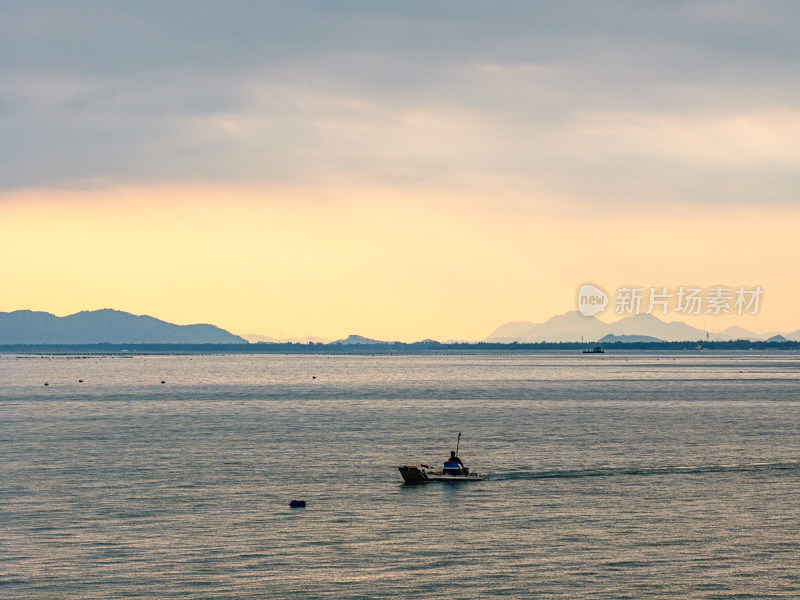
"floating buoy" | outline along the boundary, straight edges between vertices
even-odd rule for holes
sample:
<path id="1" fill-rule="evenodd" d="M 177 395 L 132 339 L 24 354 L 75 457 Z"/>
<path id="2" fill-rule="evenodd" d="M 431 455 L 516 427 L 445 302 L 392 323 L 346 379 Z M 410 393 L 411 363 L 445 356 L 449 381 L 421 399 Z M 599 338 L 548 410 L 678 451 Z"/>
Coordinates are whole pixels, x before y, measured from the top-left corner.
<path id="1" fill-rule="evenodd" d="M 293 508 L 299 508 L 306 507 L 306 502 L 303 500 L 292 500 L 290 503 L 290 507 Z"/>

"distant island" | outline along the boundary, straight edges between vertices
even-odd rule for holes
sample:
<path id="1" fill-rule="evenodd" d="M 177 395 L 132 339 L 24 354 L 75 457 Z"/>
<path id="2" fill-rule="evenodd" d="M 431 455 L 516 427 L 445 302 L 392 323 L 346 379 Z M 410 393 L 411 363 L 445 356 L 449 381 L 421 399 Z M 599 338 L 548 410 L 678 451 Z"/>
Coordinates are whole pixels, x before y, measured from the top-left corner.
<path id="1" fill-rule="evenodd" d="M 738 327 L 730 327 L 718 332 L 705 331 L 679 321 L 664 321 L 652 314 L 643 313 L 623 317 L 612 323 L 606 323 L 594 316 L 585 316 L 577 311 L 571 311 L 555 316 L 542 323 L 524 322 L 512 322 L 501 325 L 482 341 L 497 343 L 546 343 L 569 342 L 682 342 L 687 341 L 706 342 L 746 340 L 753 341 L 800 341 L 800 330 L 792 332 L 773 332 L 766 334 L 760 334 Z"/>
<path id="2" fill-rule="evenodd" d="M 24 310 L 0 313 L 0 345 L 28 345 L 49 344 L 62 345 L 111 344 L 248 344 L 247 340 L 215 326 L 206 324 L 176 325 L 148 316 L 138 316 L 126 312 L 108 309 L 85 311 L 63 317 L 59 317 L 49 313 Z"/>
<path id="3" fill-rule="evenodd" d="M 556 316 L 541 324 L 519 322 L 502 325 L 485 340 L 474 342 L 441 342 L 430 339 L 410 343 L 378 340 L 354 334 L 336 341 L 313 341 L 319 338 L 287 341 L 252 335 L 241 337 L 209 324 L 177 325 L 144 315 L 140 316 L 117 310 L 103 309 L 58 317 L 49 313 L 24 310 L 0 313 L 0 352 L 31 353 L 117 353 L 128 352 L 151 353 L 195 353 L 199 352 L 248 353 L 392 354 L 501 352 L 574 351 L 601 345 L 603 349 L 638 350 L 693 350 L 704 349 L 737 350 L 763 349 L 800 350 L 800 331 L 745 338 L 750 332 L 736 327 L 714 335 L 679 322 L 664 322 L 652 315 L 635 315 L 607 324 L 594 317 L 586 317 L 575 311 Z M 736 339 L 726 339 L 729 334 L 738 334 Z"/>
<path id="4" fill-rule="evenodd" d="M 367 343 L 295 343 L 217 344 L 111 344 L 107 343 L 91 344 L 20 344 L 14 345 L 0 344 L 0 354 L 52 355 L 56 354 L 277 354 L 362 355 L 410 355 L 463 354 L 563 352 L 578 354 L 597 345 L 571 342 L 506 343 L 470 342 L 444 343 L 431 341 L 407 343 L 399 342 Z M 615 352 L 636 351 L 695 352 L 706 351 L 800 351 L 800 342 L 755 341 L 739 340 L 710 342 L 618 342 L 600 344 L 607 356 Z"/>

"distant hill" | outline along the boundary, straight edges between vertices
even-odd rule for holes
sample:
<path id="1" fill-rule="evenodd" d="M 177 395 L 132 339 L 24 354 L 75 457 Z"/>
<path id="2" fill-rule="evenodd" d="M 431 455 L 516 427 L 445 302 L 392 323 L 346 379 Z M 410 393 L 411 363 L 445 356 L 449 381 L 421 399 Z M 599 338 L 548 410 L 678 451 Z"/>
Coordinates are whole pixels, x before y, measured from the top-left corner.
<path id="1" fill-rule="evenodd" d="M 651 314 L 640 314 L 623 318 L 608 326 L 608 332 L 617 335 L 633 335 L 654 337 L 664 341 L 698 341 L 706 339 L 706 332 L 681 322 L 677 321 L 666 322 Z"/>
<path id="2" fill-rule="evenodd" d="M 350 335 L 345 339 L 336 341 L 331 343 L 333 344 L 352 345 L 356 344 L 365 345 L 369 344 L 374 345 L 391 344 L 392 342 L 381 341 L 368 338 L 358 335 Z"/>
<path id="3" fill-rule="evenodd" d="M 597 341 L 603 343 L 660 343 L 664 341 L 653 336 L 633 335 L 620 335 L 608 334 Z"/>
<path id="4" fill-rule="evenodd" d="M 593 316 L 583 316 L 579 311 L 571 311 L 561 315 L 555 316 L 540 324 L 529 323 L 530 327 L 525 327 L 526 323 L 510 323 L 499 327 L 483 341 L 500 343 L 521 342 L 580 342 L 582 338 L 586 341 L 595 341 L 607 333 L 608 325 Z"/>
<path id="5" fill-rule="evenodd" d="M 665 322 L 651 314 L 640 314 L 622 318 L 610 325 L 593 316 L 585 316 L 577 311 L 571 311 L 551 318 L 539 325 L 531 324 L 526 329 L 523 323 L 509 323 L 498 328 L 483 341 L 492 342 L 509 343 L 515 341 L 522 343 L 557 342 L 588 342 L 600 340 L 604 335 L 627 336 L 643 336 L 665 341 L 697 341 L 706 339 L 706 332 L 677 321 Z"/>
<path id="6" fill-rule="evenodd" d="M 187 325 L 176 325 L 148 316 L 138 316 L 126 312 L 108 309 L 93 311 L 84 311 L 61 318 L 50 313 L 25 310 L 0 313 L 0 345 L 25 344 L 90 344 L 101 343 L 124 344 L 223 344 L 248 343 L 245 339 L 212 325 L 205 324 Z"/>
<path id="7" fill-rule="evenodd" d="M 539 325 L 538 323 L 530 322 L 509 322 L 499 327 L 490 334 L 485 340 L 493 342 L 503 340 L 513 341 L 518 340 L 522 337 L 526 336 L 528 332 Z"/>
<path id="8" fill-rule="evenodd" d="M 708 335 L 706 331 L 691 326 L 679 321 L 666 322 L 652 314 L 639 314 L 621 318 L 610 324 L 605 323 L 593 316 L 583 316 L 577 311 L 572 311 L 556 316 L 540 324 L 529 322 L 512 322 L 500 326 L 482 341 L 496 343 L 549 343 L 588 342 L 599 341 L 604 336 L 611 335 L 617 338 L 628 338 L 630 342 L 635 337 L 643 337 L 666 342 L 699 341 L 734 341 L 739 340 L 762 341 L 766 340 L 781 341 L 781 338 L 791 341 L 800 341 L 800 330 L 789 333 L 773 332 L 766 334 L 759 334 L 740 327 L 733 326 L 714 334 Z"/>
<path id="9" fill-rule="evenodd" d="M 275 338 L 258 334 L 243 334 L 241 337 L 251 343 L 271 343 L 275 344 L 292 343 L 306 344 L 312 342 L 316 344 L 319 343 L 328 343 L 332 340 L 317 337 L 291 338 Z"/>
<path id="10" fill-rule="evenodd" d="M 777 343 L 775 342 L 782 343 L 788 342 L 791 341 L 784 336 L 779 334 L 768 338 L 766 341 L 773 343 Z"/>
<path id="11" fill-rule="evenodd" d="M 764 335 L 758 334 L 743 328 L 734 326 L 731 326 L 715 334 L 711 334 L 710 339 L 717 341 L 751 340 L 762 340 L 766 338 Z"/>

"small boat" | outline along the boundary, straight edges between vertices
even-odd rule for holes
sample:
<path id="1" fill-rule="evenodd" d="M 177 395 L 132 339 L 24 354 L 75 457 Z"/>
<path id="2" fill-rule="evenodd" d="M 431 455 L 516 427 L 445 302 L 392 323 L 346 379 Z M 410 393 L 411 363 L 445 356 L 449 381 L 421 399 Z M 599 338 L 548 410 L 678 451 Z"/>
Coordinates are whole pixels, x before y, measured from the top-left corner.
<path id="1" fill-rule="evenodd" d="M 426 465 L 412 466 L 405 465 L 398 468 L 405 482 L 409 484 L 418 484 L 434 482 L 455 482 L 482 481 L 481 474 L 471 472 L 466 468 L 461 469 L 459 463 L 454 463 L 444 462 L 444 468 L 440 471 L 434 471 Z M 448 465 L 456 465 L 456 468 L 448 467 Z"/>
<path id="2" fill-rule="evenodd" d="M 583 350 L 583 354 L 591 354 L 604 353 L 604 351 L 599 345 L 592 348 L 594 349 L 588 350 Z"/>
<path id="3" fill-rule="evenodd" d="M 433 482 L 456 482 L 481 481 L 482 478 L 480 474 L 472 472 L 460 462 L 449 460 L 445 461 L 441 471 L 434 471 L 430 466 L 423 464 L 413 466 L 405 465 L 398 468 L 405 482 L 411 484 L 419 484 Z M 456 457 L 460 442 L 461 433 L 459 431 L 456 451 L 451 452 L 451 459 Z"/>

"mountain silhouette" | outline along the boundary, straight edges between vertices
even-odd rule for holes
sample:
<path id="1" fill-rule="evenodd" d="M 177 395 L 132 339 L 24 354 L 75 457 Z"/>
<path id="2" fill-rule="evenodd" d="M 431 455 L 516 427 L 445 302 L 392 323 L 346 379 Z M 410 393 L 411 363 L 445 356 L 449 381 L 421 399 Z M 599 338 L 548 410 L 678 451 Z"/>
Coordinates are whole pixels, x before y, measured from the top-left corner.
<path id="1" fill-rule="evenodd" d="M 593 316 L 587 317 L 576 311 L 570 311 L 561 315 L 555 316 L 540 324 L 529 322 L 513 322 L 504 324 L 496 329 L 482 341 L 499 343 L 578 342 L 595 342 L 609 335 L 617 337 L 607 339 L 620 341 L 620 336 L 633 342 L 633 336 L 652 338 L 656 340 L 670 342 L 695 341 L 764 340 L 771 341 L 776 334 L 789 341 L 800 341 L 800 330 L 788 333 L 774 332 L 767 334 L 758 334 L 743 328 L 733 326 L 714 334 L 709 334 L 705 331 L 679 321 L 666 322 L 652 314 L 643 313 L 621 318 L 613 323 L 607 324 Z"/>
<path id="2" fill-rule="evenodd" d="M 555 316 L 540 324 L 531 323 L 529 328 L 522 327 L 523 323 L 513 323 L 514 327 L 510 327 L 506 324 L 497 329 L 484 340 L 488 342 L 510 343 L 515 341 L 522 342 L 580 342 L 582 338 L 587 341 L 596 341 L 608 332 L 608 325 L 593 316 L 585 316 L 577 311 L 570 311 L 561 315 Z M 512 335 L 507 334 L 514 331 Z"/>
<path id="3" fill-rule="evenodd" d="M 350 335 L 346 338 L 332 342 L 332 344 L 352 345 L 355 344 L 374 345 L 391 344 L 391 342 L 382 341 L 368 338 L 358 335 Z"/>
<path id="4" fill-rule="evenodd" d="M 716 341 L 723 341 L 748 340 L 763 340 L 769 337 L 762 334 L 758 334 L 737 326 L 731 326 L 721 331 L 711 334 L 710 339 Z"/>
<path id="5" fill-rule="evenodd" d="M 564 342 L 597 341 L 609 334 L 616 336 L 644 336 L 664 341 L 694 341 L 706 339 L 706 332 L 678 321 L 666 322 L 651 314 L 640 314 L 622 318 L 608 325 L 594 316 L 585 316 L 577 311 L 570 311 L 551 318 L 539 325 L 531 323 L 529 328 L 521 327 L 522 323 L 507 324 L 500 327 L 487 337 L 485 341 L 507 343 L 515 341 L 522 342 Z M 504 335 L 510 331 L 515 331 L 516 335 Z"/>
<path id="6" fill-rule="evenodd" d="M 615 335 L 626 335 L 655 337 L 663 341 L 698 341 L 706 339 L 706 332 L 681 322 L 677 321 L 666 322 L 651 314 L 639 314 L 623 318 L 609 325 L 608 332 Z"/>
<path id="7" fill-rule="evenodd" d="M 98 343 L 129 344 L 173 343 L 178 344 L 215 344 L 248 343 L 244 339 L 215 326 L 206 324 L 176 325 L 148 316 L 138 316 L 126 312 L 108 309 L 93 311 L 84 311 L 64 317 L 59 317 L 49 313 L 26 310 L 0 313 L 0 345 L 25 344 L 94 344 Z"/>

